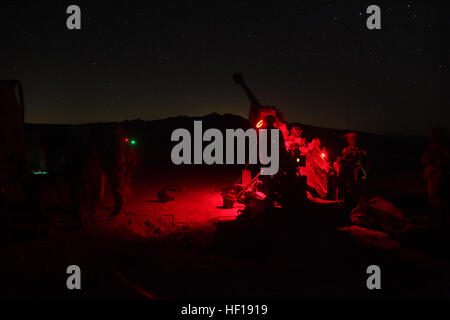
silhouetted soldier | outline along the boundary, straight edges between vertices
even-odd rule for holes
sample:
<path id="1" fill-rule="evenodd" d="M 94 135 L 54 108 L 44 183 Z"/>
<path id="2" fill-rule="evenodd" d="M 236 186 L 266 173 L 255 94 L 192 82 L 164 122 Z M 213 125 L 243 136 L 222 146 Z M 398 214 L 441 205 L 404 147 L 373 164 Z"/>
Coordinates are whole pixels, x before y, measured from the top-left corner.
<path id="1" fill-rule="evenodd" d="M 265 117 L 264 122 L 266 125 L 265 129 L 267 129 L 268 144 L 267 145 L 268 150 L 268 154 L 272 154 L 272 152 L 271 148 L 272 144 L 271 141 L 276 138 L 275 137 L 272 133 L 271 129 L 277 129 L 276 124 L 275 126 L 276 120 L 275 116 L 271 115 L 269 115 Z M 279 148 L 280 163 L 286 159 L 287 155 L 283 133 L 279 130 L 278 144 Z"/>
<path id="2" fill-rule="evenodd" d="M 263 179 L 268 198 L 278 201 L 284 207 L 297 207 L 303 205 L 306 201 L 306 180 L 300 176 L 298 172 L 298 165 L 291 154 L 287 152 L 284 137 L 282 132 L 280 129 L 278 138 L 279 154 L 279 170 L 277 174 L 273 176 L 265 176 Z M 270 115 L 264 118 L 264 122 L 268 131 L 268 146 L 269 154 L 272 153 L 270 141 L 275 138 L 271 133 L 270 129 L 277 129 L 275 125 L 276 119 L 274 116 Z"/>
<path id="3" fill-rule="evenodd" d="M 267 175 L 263 175 L 260 179 L 262 180 L 263 184 L 263 191 L 267 194 L 268 198 L 274 201 L 276 200 L 277 188 L 278 184 L 276 179 L 272 176 Z M 272 149 L 272 139 L 276 139 L 272 134 L 271 129 L 275 129 L 275 116 L 269 115 L 264 118 L 265 127 L 260 129 L 267 129 L 267 155 L 272 155 L 273 150 Z M 281 159 L 281 155 L 283 148 L 284 144 L 284 140 L 282 136 L 281 132 L 279 132 L 279 139 L 278 143 L 279 147 L 279 159 Z M 278 174 L 281 170 L 281 161 L 279 161 L 279 169 Z"/>
<path id="4" fill-rule="evenodd" d="M 367 205 L 365 196 L 366 196 L 367 161 L 367 151 L 361 148 L 358 144 L 358 135 L 354 132 L 350 132 L 345 135 L 348 145 L 343 149 L 339 158 L 338 157 L 339 167 L 339 177 L 344 203 L 347 209 L 351 210 L 359 203 L 362 207 Z"/>
<path id="5" fill-rule="evenodd" d="M 22 87 L 18 81 L 14 80 L 9 80 L 5 81 L 0 81 L 0 214 L 6 210 L 6 206 L 3 201 L 8 185 L 17 183 L 21 183 L 25 180 L 27 171 L 26 160 L 26 153 L 24 133 L 24 105 Z M 18 90 L 18 96 L 16 93 Z"/>
<path id="6" fill-rule="evenodd" d="M 301 149 L 306 147 L 307 143 L 306 139 L 302 137 L 302 133 L 303 131 L 300 126 L 292 126 L 291 131 L 287 141 L 288 148 L 293 157 L 300 154 L 301 153 Z"/>
<path id="7" fill-rule="evenodd" d="M 70 189 L 70 195 L 75 223 L 81 227 L 85 226 L 91 222 L 96 207 L 100 202 L 100 197 L 98 191 L 103 171 L 103 166 L 101 153 L 106 150 L 102 150 L 102 133 L 106 133 L 101 126 L 93 125 L 72 126 L 71 127 L 58 160 L 51 173 L 57 177 L 56 184 L 61 183 L 68 182 Z M 94 131 L 95 127 L 99 131 Z M 103 153 L 108 154 L 108 152 Z"/>
<path id="8" fill-rule="evenodd" d="M 115 205 L 112 216 L 124 214 L 130 189 L 130 184 L 132 175 L 136 162 L 136 155 L 134 147 L 135 140 L 131 139 L 125 135 L 121 127 L 117 125 L 113 130 L 111 149 L 111 153 L 107 154 L 102 154 L 103 161 L 106 174 L 111 184 Z"/>
<path id="9" fill-rule="evenodd" d="M 46 205 L 45 200 L 44 189 L 47 183 L 47 173 L 48 169 L 47 164 L 47 155 L 42 143 L 40 130 L 37 128 L 33 128 L 27 142 L 27 153 L 28 167 L 31 174 L 29 188 L 29 192 L 33 205 L 33 212 L 35 220 L 42 218 L 44 214 Z"/>
<path id="10" fill-rule="evenodd" d="M 432 210 L 432 217 L 443 223 L 447 223 L 449 215 L 449 206 L 448 202 L 449 194 L 450 164 L 449 166 L 450 154 L 448 143 L 446 139 L 444 130 L 441 128 L 435 127 L 431 129 L 431 139 L 422 156 L 422 162 L 424 166 L 424 177 L 427 182 L 428 195 L 430 206 Z"/>
<path id="11" fill-rule="evenodd" d="M 103 173 L 101 159 L 101 142 L 97 136 L 93 126 L 87 125 L 82 127 L 81 146 L 81 152 L 83 156 L 81 160 L 81 171 L 80 175 L 81 191 L 81 199 L 82 205 L 81 210 L 84 210 L 86 220 L 92 219 L 96 208 L 101 202 L 102 198 L 101 192 L 103 187 Z"/>
<path id="12" fill-rule="evenodd" d="M 70 196 L 72 207 L 72 214 L 75 220 L 76 225 L 81 228 L 83 224 L 85 209 L 83 198 L 83 173 L 85 162 L 85 152 L 86 148 L 84 139 L 83 130 L 79 127 L 75 126 L 71 126 L 67 132 L 67 136 L 59 151 L 59 158 L 52 170 L 51 174 L 55 176 L 56 183 L 69 183 Z"/>

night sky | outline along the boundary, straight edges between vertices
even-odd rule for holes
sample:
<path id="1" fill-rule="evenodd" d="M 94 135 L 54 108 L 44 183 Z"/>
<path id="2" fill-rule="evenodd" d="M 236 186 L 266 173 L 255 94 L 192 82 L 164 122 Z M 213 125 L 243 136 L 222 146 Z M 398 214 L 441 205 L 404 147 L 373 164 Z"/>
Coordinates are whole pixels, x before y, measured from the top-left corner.
<path id="1" fill-rule="evenodd" d="M 425 134 L 431 125 L 441 124 L 450 132 L 449 109 L 449 45 L 450 13 L 439 2 L 421 1 L 299 1 L 289 5 L 277 1 L 267 4 L 242 1 L 231 4 L 176 2 L 158 4 L 154 1 L 73 1 L 2 1 L 0 5 L 1 41 L 0 68 L 3 79 L 19 79 L 24 84 L 27 122 L 40 123 L 78 123 L 140 119 L 149 120 L 181 115 L 197 116 L 214 112 L 239 114 L 247 118 L 249 103 L 243 92 L 232 80 L 232 72 L 243 72 L 250 87 L 263 104 L 275 105 L 285 113 L 288 121 L 342 129 L 352 129 L 378 133 Z M 82 12 L 82 31 L 69 31 L 66 27 L 66 7 L 71 4 L 80 5 Z M 380 5 L 382 12 L 382 30 L 369 31 L 366 27 L 366 8 L 372 4 Z"/>

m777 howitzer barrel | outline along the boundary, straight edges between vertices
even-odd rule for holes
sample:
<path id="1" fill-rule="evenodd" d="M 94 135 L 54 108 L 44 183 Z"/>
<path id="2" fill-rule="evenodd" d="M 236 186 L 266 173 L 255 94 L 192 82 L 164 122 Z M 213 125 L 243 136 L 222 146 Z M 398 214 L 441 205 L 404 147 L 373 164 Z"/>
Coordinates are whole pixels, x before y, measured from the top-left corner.
<path id="1" fill-rule="evenodd" d="M 250 126 L 255 127 L 256 124 L 262 122 L 263 118 L 268 115 L 272 115 L 279 118 L 280 120 L 284 121 L 284 116 L 278 111 L 276 107 L 272 106 L 263 106 L 256 97 L 251 91 L 245 83 L 243 75 L 239 73 L 234 73 L 233 76 L 234 81 L 242 87 L 247 96 L 251 103 L 249 115 Z"/>
<path id="2" fill-rule="evenodd" d="M 256 97 L 251 91 L 246 84 L 244 80 L 243 74 L 239 73 L 234 73 L 233 76 L 234 81 L 242 87 L 248 98 L 253 106 L 257 107 L 261 107 L 261 105 L 257 98 Z"/>
<path id="3" fill-rule="evenodd" d="M 258 109 L 262 107 L 261 103 L 259 101 L 246 84 L 244 80 L 243 74 L 239 73 L 234 73 L 233 75 L 233 79 L 236 83 L 240 85 L 246 94 L 251 104 L 249 113 L 249 117 L 250 125 L 253 126 L 256 124 L 258 113 Z"/>

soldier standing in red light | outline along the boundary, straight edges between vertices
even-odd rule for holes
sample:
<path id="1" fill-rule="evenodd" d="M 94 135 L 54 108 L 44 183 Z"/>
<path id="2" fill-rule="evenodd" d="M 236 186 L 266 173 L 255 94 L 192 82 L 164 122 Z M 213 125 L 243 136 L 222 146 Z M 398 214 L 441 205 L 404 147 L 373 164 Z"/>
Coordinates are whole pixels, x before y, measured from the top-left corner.
<path id="1" fill-rule="evenodd" d="M 117 125 L 112 127 L 108 125 L 87 125 L 80 128 L 79 146 L 78 155 L 74 162 L 76 163 L 72 186 L 72 191 L 76 214 L 80 221 L 81 225 L 89 224 L 97 207 L 103 201 L 103 192 L 105 177 L 106 176 L 110 184 L 114 202 L 114 210 L 111 216 L 121 215 L 125 213 L 126 205 L 131 177 L 136 161 L 136 156 L 134 148 L 135 140 L 129 139 L 123 132 L 122 128 Z"/>
<path id="2" fill-rule="evenodd" d="M 15 183 L 24 181 L 27 174 L 25 139 L 24 134 L 24 109 L 22 87 L 18 81 L 12 80 L 7 81 L 0 81 L 0 174 L 0 215 L 6 211 L 6 195 L 8 186 Z M 19 89 L 19 100 L 17 97 L 15 91 Z"/>
<path id="3" fill-rule="evenodd" d="M 29 193 L 33 203 L 33 217 L 36 223 L 44 215 L 46 203 L 45 202 L 45 196 L 44 187 L 46 179 L 43 173 L 47 173 L 48 169 L 47 164 L 47 154 L 42 144 L 40 130 L 35 126 L 27 139 L 27 159 L 29 171 L 32 173 L 29 179 Z"/>
<path id="4" fill-rule="evenodd" d="M 101 202 L 102 198 L 103 176 L 100 149 L 100 142 L 96 140 L 95 130 L 94 126 L 87 125 L 82 128 L 81 147 L 81 152 L 83 155 L 80 160 L 80 164 L 81 168 L 80 172 L 81 186 L 81 196 L 83 207 L 82 209 L 85 209 L 93 214 L 96 208 Z M 89 219 L 93 217 L 90 214 L 85 216 Z"/>
<path id="5" fill-rule="evenodd" d="M 112 216 L 124 215 L 130 188 L 131 177 L 135 167 L 136 161 L 136 155 L 134 147 L 135 141 L 127 137 L 120 126 L 115 127 L 113 136 L 114 142 L 111 149 L 112 153 L 110 154 L 103 154 L 105 171 L 110 182 L 115 204 Z"/>
<path id="6" fill-rule="evenodd" d="M 422 162 L 424 166 L 424 177 L 427 182 L 428 194 L 430 206 L 432 210 L 432 217 L 442 223 L 447 223 L 449 211 L 448 198 L 449 194 L 450 164 L 450 153 L 448 144 L 446 140 L 445 133 L 442 128 L 434 127 L 431 131 L 431 139 L 422 156 Z"/>
<path id="7" fill-rule="evenodd" d="M 306 139 L 302 137 L 302 130 L 300 126 L 294 126 L 291 128 L 291 132 L 289 136 L 287 137 L 286 142 L 286 146 L 288 151 L 294 156 L 297 154 L 299 154 L 307 147 L 307 143 Z"/>
<path id="8" fill-rule="evenodd" d="M 367 164 L 367 151 L 359 147 L 358 142 L 358 135 L 354 132 L 350 132 L 345 135 L 348 145 L 342 150 L 341 155 L 338 160 L 339 164 L 339 168 L 340 182 L 344 203 L 347 208 L 351 210 L 359 203 L 361 206 L 365 206 L 364 196 L 366 192 L 365 188 Z"/>

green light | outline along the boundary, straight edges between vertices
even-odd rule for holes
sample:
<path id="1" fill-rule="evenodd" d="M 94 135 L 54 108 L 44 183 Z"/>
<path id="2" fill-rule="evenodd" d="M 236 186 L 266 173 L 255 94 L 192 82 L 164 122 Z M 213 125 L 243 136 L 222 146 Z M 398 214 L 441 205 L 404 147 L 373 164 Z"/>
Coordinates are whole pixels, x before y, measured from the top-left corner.
<path id="1" fill-rule="evenodd" d="M 31 172 L 35 175 L 46 175 L 49 173 L 45 171 L 33 171 Z"/>
<path id="2" fill-rule="evenodd" d="M 136 141 L 135 140 L 131 140 L 130 144 L 131 143 L 133 145 L 137 144 L 136 143 Z"/>

